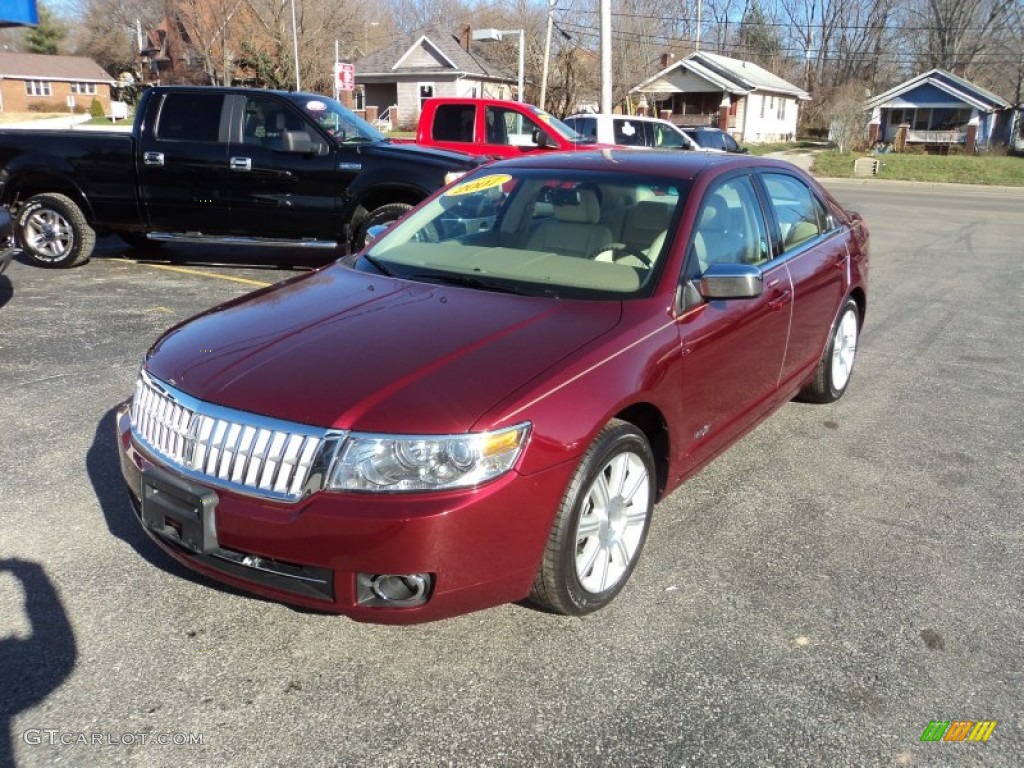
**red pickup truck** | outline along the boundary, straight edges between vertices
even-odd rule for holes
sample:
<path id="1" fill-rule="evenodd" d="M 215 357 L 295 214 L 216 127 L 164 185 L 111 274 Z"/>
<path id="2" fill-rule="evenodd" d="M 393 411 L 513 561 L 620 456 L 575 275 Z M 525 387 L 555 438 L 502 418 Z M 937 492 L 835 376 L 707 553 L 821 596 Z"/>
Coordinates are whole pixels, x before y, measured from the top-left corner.
<path id="1" fill-rule="evenodd" d="M 420 145 L 500 158 L 508 158 L 539 150 L 566 150 L 610 148 L 614 145 L 597 144 L 591 139 L 585 138 L 550 114 L 535 106 L 525 103 L 492 99 L 439 97 L 424 101 L 418 124 L 416 143 Z"/>

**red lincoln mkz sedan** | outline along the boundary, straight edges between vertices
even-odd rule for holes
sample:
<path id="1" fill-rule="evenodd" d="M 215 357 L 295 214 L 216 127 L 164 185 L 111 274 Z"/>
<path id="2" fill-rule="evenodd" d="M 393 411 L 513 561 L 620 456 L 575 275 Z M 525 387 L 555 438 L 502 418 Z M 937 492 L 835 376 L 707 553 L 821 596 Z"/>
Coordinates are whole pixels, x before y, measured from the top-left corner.
<path id="1" fill-rule="evenodd" d="M 575 616 L 599 609 L 619 594 L 639 559 L 656 502 L 792 397 L 826 403 L 840 398 L 849 384 L 866 305 L 868 230 L 858 215 L 844 210 L 821 186 L 789 163 L 746 157 L 610 150 L 532 156 L 482 167 L 422 204 L 368 247 L 350 267 L 339 263 L 210 310 L 164 333 L 148 353 L 132 399 L 118 414 L 121 466 L 140 522 L 161 548 L 204 575 L 278 600 L 371 621 L 410 622 L 434 619 L 528 597 L 546 609 Z"/>

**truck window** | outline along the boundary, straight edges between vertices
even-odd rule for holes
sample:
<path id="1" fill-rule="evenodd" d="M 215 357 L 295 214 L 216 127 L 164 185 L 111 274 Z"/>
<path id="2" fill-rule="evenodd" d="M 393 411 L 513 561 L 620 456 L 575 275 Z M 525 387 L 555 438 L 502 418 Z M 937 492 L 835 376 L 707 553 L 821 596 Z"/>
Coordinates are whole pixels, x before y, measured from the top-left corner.
<path id="1" fill-rule="evenodd" d="M 616 144 L 627 146 L 653 146 L 653 140 L 650 130 L 650 124 L 643 121 L 624 119 L 614 119 L 614 140 Z"/>
<path id="2" fill-rule="evenodd" d="M 157 139 L 197 142 L 210 142 L 215 143 L 221 140 L 221 115 L 224 96 L 221 94 L 187 93 L 169 93 L 164 96 L 157 124 L 156 135 Z"/>
<path id="3" fill-rule="evenodd" d="M 453 104 L 444 104 L 438 106 L 435 113 L 432 138 L 436 141 L 472 142 L 474 133 L 475 105 Z"/>
<path id="4" fill-rule="evenodd" d="M 485 108 L 486 132 L 486 141 L 490 144 L 494 144 L 527 147 L 537 146 L 533 136 L 535 131 L 546 132 L 539 124 L 531 118 L 513 109 L 489 106 Z"/>

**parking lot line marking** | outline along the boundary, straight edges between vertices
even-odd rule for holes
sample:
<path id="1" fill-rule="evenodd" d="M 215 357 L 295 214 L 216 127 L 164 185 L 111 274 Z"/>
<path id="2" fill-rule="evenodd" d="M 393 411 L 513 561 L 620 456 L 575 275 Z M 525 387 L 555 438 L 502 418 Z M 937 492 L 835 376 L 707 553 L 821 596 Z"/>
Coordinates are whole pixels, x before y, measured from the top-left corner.
<path id="1" fill-rule="evenodd" d="M 261 287 L 272 285 L 272 283 L 216 273 L 166 265 L 152 264 L 145 264 L 140 262 L 136 262 L 143 266 L 170 271 L 236 282 Z"/>

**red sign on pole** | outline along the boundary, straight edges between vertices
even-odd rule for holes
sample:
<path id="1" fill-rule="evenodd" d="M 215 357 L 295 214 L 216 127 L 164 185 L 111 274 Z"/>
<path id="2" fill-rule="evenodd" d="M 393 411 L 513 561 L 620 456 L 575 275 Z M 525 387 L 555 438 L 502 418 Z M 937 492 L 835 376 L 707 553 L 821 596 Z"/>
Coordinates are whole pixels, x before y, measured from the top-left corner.
<path id="1" fill-rule="evenodd" d="M 353 91 L 355 87 L 355 69 L 353 64 L 349 63 L 335 63 L 335 75 L 338 88 L 341 91 Z"/>

